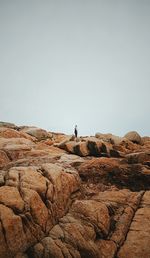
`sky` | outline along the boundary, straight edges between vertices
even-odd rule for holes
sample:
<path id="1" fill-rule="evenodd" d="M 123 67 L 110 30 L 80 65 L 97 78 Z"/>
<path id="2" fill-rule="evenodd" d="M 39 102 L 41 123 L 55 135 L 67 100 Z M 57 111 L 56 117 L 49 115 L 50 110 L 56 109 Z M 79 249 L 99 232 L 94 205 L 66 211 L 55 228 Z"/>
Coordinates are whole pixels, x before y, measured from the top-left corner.
<path id="1" fill-rule="evenodd" d="M 145 0 L 0 0 L 0 120 L 14 123 L 18 125 L 33 125 L 50 131 L 61 132 L 72 134 L 76 123 L 78 127 L 79 135 L 93 135 L 97 132 L 106 133 L 111 133 L 122 136 L 129 131 L 135 130 L 143 136 L 150 135 L 150 123 L 149 119 L 150 107 L 150 0 Z"/>

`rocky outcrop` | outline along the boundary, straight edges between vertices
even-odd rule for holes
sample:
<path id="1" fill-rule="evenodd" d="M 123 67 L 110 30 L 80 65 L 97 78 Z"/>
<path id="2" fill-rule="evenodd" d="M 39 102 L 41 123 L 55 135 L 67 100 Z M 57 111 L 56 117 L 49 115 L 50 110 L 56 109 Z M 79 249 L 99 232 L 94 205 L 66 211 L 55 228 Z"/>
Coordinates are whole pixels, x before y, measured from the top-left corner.
<path id="1" fill-rule="evenodd" d="M 35 127 L 26 127 L 22 129 L 21 128 L 21 132 L 24 132 L 34 137 L 38 140 L 42 140 L 48 138 L 52 138 L 52 134 L 43 129 Z"/>
<path id="2" fill-rule="evenodd" d="M 133 164 L 138 163 L 147 164 L 145 163 L 149 162 L 150 158 L 150 151 L 145 151 L 147 152 L 139 152 L 131 153 L 127 155 L 126 156 L 128 163 Z"/>
<path id="3" fill-rule="evenodd" d="M 102 140 L 106 142 L 109 142 L 113 144 L 119 144 L 123 141 L 124 141 L 126 140 L 122 137 L 117 136 L 110 133 L 107 134 L 97 133 L 96 132 L 95 137 Z"/>
<path id="4" fill-rule="evenodd" d="M 98 140 L 97 138 L 93 137 L 87 137 L 77 141 L 69 140 L 67 140 L 62 142 L 57 145 L 56 146 L 67 151 L 68 152 L 72 154 L 75 154 L 82 157 L 91 156 L 100 157 L 102 156 L 107 157 L 111 156 L 120 157 L 121 153 L 113 147 L 111 143 L 105 142 L 102 140 Z"/>
<path id="5" fill-rule="evenodd" d="M 23 138 L 33 141 L 37 140 L 36 139 L 36 138 L 31 136 L 28 134 L 24 132 L 20 132 L 11 128 L 4 127 L 0 127 L 0 138 L 3 138 L 1 137 L 9 139 L 10 138 Z"/>
<path id="6" fill-rule="evenodd" d="M 136 258 L 149 257 L 150 251 L 149 247 L 150 233 L 149 221 L 150 217 L 150 144 L 149 137 L 142 139 L 142 144 L 124 138 L 120 139 L 114 137 L 110 139 L 106 137 L 83 137 L 76 139 L 72 136 L 47 132 L 42 129 L 34 128 L 34 133 L 31 132 L 33 128 L 12 126 L 8 124 L 0 126 L 0 258 L 45 258 L 49 257 L 58 258 L 123 258 L 128 257 Z"/>
<path id="7" fill-rule="evenodd" d="M 141 200 L 143 193 L 132 193 L 126 189 L 121 191 L 110 191 L 97 195 L 89 200 L 79 200 L 74 202 L 69 212 L 64 217 L 60 219 L 58 224 L 52 228 L 48 236 L 33 247 L 30 248 L 29 253 L 33 257 L 47 257 L 47 256 L 56 258 L 59 257 L 110 257 L 114 258 L 118 250 L 124 242 L 136 210 Z"/>
<path id="8" fill-rule="evenodd" d="M 139 258 L 150 257 L 150 247 L 149 243 L 150 229 L 150 191 L 147 191 L 143 196 L 142 200 L 138 209 L 134 215 L 127 237 L 120 249 L 117 256 L 119 258 L 125 258 L 127 257 L 132 258 L 134 257 Z"/>
<path id="9" fill-rule="evenodd" d="M 45 257 L 48 253 L 49 257 L 99 257 L 99 249 L 96 243 L 96 234 L 99 235 L 104 236 L 108 235 L 109 230 L 110 226 L 110 218 L 108 209 L 105 204 L 92 200 L 84 200 L 80 201 L 75 201 L 70 211 L 67 215 L 60 219 L 58 224 L 49 232 L 49 235 L 31 249 L 31 253 L 33 257 L 39 256 L 40 258 Z M 39 247 L 41 251 L 39 255 Z"/>
<path id="10" fill-rule="evenodd" d="M 141 144 L 142 143 L 142 139 L 140 135 L 135 131 L 130 131 L 132 132 L 128 132 L 127 135 L 126 133 L 124 137 L 129 140 L 133 142 L 134 143 Z"/>
<path id="11" fill-rule="evenodd" d="M 150 169 L 148 166 L 139 164 L 123 164 L 123 160 L 117 160 L 113 158 L 96 158 L 98 159 L 94 159 L 86 161 L 79 166 L 78 170 L 82 180 L 87 181 L 92 183 L 95 182 L 99 183 L 100 182 L 106 185 L 114 185 L 118 188 L 127 188 L 133 191 L 137 191 L 146 189 L 148 190 L 150 186 Z M 136 184 L 133 183 L 136 182 Z"/>
<path id="12" fill-rule="evenodd" d="M 8 170 L 5 176 L 5 184 L 0 189 L 0 204 L 1 238 L 3 240 L 0 244 L 0 257 L 13 257 L 18 253 L 27 250 L 29 247 L 42 239 L 66 212 L 73 199 L 73 195 L 79 190 L 80 181 L 76 171 L 62 169 L 61 165 L 51 164 L 45 164 L 40 167 L 14 167 Z M 15 235 L 15 241 L 13 240 Z"/>

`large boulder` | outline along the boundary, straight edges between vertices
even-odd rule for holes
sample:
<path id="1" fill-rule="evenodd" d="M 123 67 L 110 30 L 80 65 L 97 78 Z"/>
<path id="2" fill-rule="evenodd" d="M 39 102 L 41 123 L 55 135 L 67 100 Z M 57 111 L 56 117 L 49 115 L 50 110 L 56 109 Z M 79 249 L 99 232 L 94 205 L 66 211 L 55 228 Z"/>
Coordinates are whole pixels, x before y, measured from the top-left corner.
<path id="1" fill-rule="evenodd" d="M 101 156 L 108 156 L 109 151 L 107 147 L 106 146 L 105 142 L 94 137 L 89 137 L 86 139 L 88 150 L 89 148 L 89 154 L 92 156 L 100 157 Z"/>
<path id="2" fill-rule="evenodd" d="M 71 211 L 74 215 L 76 218 L 80 218 L 82 219 L 83 217 L 87 219 L 88 222 L 92 223 L 95 227 L 95 229 L 96 233 L 102 236 L 106 237 L 108 234 L 110 227 L 110 218 L 109 214 L 108 209 L 105 204 L 100 203 L 93 200 L 78 200 L 73 203 Z"/>
<path id="3" fill-rule="evenodd" d="M 35 127 L 26 127 L 21 130 L 21 131 L 26 133 L 34 137 L 38 140 L 42 140 L 48 138 L 52 138 L 52 134 L 43 129 Z"/>
<path id="4" fill-rule="evenodd" d="M 66 165 L 70 165 L 74 167 L 76 167 L 80 165 L 84 162 L 84 158 L 77 156 L 79 155 L 69 154 L 63 154 L 58 161 L 59 162 L 62 164 L 64 164 L 66 167 Z"/>
<path id="5" fill-rule="evenodd" d="M 63 149 L 72 154 L 75 154 L 83 157 L 90 156 L 94 156 L 99 157 L 104 156 L 108 157 L 110 155 L 110 151 L 112 147 L 112 145 L 96 138 L 94 137 L 87 137 L 79 141 L 74 141 L 70 139 L 69 141 L 64 141 L 59 144 L 55 145 L 56 146 Z M 116 153 L 118 152 L 114 150 L 115 154 Z"/>
<path id="6" fill-rule="evenodd" d="M 55 140 L 55 137 L 54 140 L 54 146 L 58 147 L 62 149 L 65 149 L 66 143 L 71 142 L 69 141 L 73 142 L 72 141 L 74 142 L 74 136 L 72 135 L 63 135 L 63 137 Z"/>
<path id="7" fill-rule="evenodd" d="M 36 145 L 30 140 L 23 138 L 0 138 L 0 149 L 5 150 L 16 150 L 27 149 L 29 150 L 34 146 Z"/>
<path id="8" fill-rule="evenodd" d="M 110 133 L 107 134 L 97 133 L 96 132 L 95 137 L 104 141 L 109 142 L 113 144 L 120 144 L 124 139 L 125 138 L 114 135 Z"/>
<path id="9" fill-rule="evenodd" d="M 3 138 L 1 137 L 6 138 L 25 138 L 29 140 L 34 141 L 36 140 L 36 138 L 31 136 L 28 134 L 24 132 L 21 132 L 20 130 L 20 132 L 11 128 L 4 127 L 0 127 L 0 138 Z"/>
<path id="10" fill-rule="evenodd" d="M 125 138 L 133 142 L 133 143 L 140 144 L 142 143 L 142 139 L 140 135 L 135 131 L 131 131 L 124 135 Z"/>
<path id="11" fill-rule="evenodd" d="M 7 157 L 12 161 L 12 160 L 16 160 L 23 155 L 22 154 L 22 153 L 30 151 L 34 148 L 35 144 L 34 142 L 28 139 L 22 138 L 0 138 L 0 145 L 1 155 L 0 155 L 2 158 L 2 152 L 3 154 L 3 165 L 5 165 L 5 161 L 7 164 Z M 4 156 L 6 156 L 5 159 L 4 160 Z M 4 155 L 7 154 L 7 155 L 8 156 Z"/>

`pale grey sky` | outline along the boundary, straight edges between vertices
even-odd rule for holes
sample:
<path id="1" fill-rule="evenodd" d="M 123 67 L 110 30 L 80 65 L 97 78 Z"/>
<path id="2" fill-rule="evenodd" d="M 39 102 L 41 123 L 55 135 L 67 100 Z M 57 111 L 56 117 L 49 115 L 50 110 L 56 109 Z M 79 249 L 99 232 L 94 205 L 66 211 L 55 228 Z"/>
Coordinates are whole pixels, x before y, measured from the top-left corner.
<path id="1" fill-rule="evenodd" d="M 0 0 L 0 120 L 12 122 L 21 125 L 35 125 L 53 131 L 61 131 L 69 134 L 73 132 L 74 125 L 77 124 L 81 135 L 91 135 L 97 132 L 105 133 L 109 132 L 119 135 L 124 135 L 127 131 L 136 130 L 142 135 L 150 135 L 150 124 L 149 120 L 150 106 L 150 0 Z"/>

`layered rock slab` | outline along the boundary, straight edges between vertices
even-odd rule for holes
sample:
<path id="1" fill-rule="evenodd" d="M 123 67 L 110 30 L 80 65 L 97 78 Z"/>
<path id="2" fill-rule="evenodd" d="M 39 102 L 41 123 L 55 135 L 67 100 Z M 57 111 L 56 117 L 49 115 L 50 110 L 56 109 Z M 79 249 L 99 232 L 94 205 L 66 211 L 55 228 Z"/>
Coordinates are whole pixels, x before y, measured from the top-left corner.
<path id="1" fill-rule="evenodd" d="M 125 257 L 134 258 L 149 258 L 150 256 L 150 191 L 146 191 L 144 195 L 141 202 L 140 206 L 136 212 L 132 222 L 126 239 L 117 256 L 119 258 L 127 258 Z"/>

